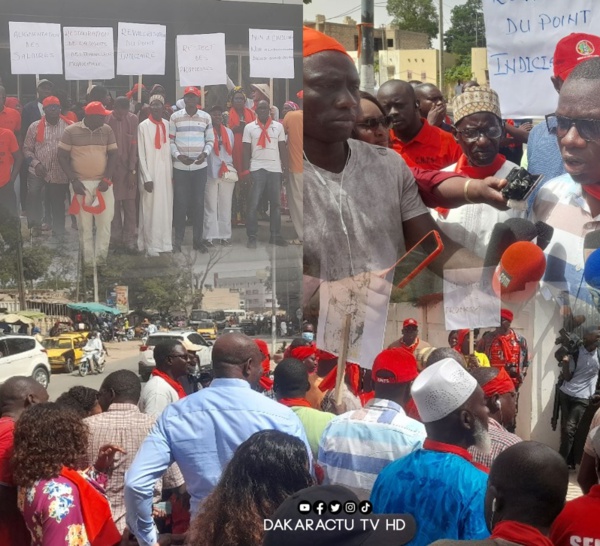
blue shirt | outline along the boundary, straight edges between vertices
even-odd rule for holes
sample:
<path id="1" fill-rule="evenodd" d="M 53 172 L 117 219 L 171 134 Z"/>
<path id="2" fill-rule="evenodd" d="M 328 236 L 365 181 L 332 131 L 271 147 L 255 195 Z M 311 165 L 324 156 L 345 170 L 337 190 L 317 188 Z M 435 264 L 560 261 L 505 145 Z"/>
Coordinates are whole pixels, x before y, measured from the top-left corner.
<path id="1" fill-rule="evenodd" d="M 209 387 L 168 406 L 159 417 L 156 424 L 141 446 L 125 478 L 125 500 L 128 526 L 143 546 L 157 543 L 157 536 L 152 517 L 152 493 L 155 482 L 173 462 L 177 462 L 185 479 L 187 490 L 191 496 L 191 514 L 195 515 L 202 500 L 209 495 L 217 484 L 225 467 L 229 462 L 238 446 L 256 432 L 271 429 L 287 433 L 303 440 L 310 454 L 310 449 L 302 424 L 291 409 L 252 390 L 248 382 L 240 379 L 216 378 Z"/>
<path id="2" fill-rule="evenodd" d="M 484 500 L 487 483 L 487 474 L 477 468 L 468 460 L 458 455 L 424 449 L 420 449 L 388 465 L 381 473 L 375 483 L 371 497 L 374 512 L 380 514 L 408 513 L 414 516 L 417 526 L 416 537 L 408 544 L 412 546 L 426 546 L 439 539 L 471 540 L 489 537 L 484 514 Z"/>

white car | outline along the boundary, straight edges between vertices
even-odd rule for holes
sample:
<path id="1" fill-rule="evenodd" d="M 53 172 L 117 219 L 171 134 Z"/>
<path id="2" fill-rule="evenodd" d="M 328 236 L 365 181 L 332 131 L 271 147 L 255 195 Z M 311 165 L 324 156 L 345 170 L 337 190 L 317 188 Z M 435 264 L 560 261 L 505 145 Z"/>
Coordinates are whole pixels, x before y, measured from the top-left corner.
<path id="1" fill-rule="evenodd" d="M 203 347 L 197 353 L 200 360 L 200 367 L 211 366 L 212 360 L 212 343 L 208 342 L 203 336 L 194 331 L 175 330 L 177 331 L 157 332 L 148 336 L 140 347 L 139 361 L 138 366 L 140 376 L 143 381 L 147 381 L 152 371 L 155 367 L 155 362 L 153 354 L 154 347 L 159 343 L 173 339 L 182 340 L 186 337 L 191 343 Z"/>
<path id="2" fill-rule="evenodd" d="M 8 334 L 6 335 L 0 335 L 0 383 L 4 382 L 11 377 L 16 376 L 30 376 L 43 386 L 47 388 L 50 381 L 51 369 L 46 349 L 33 337 L 24 335 L 14 334 Z"/>

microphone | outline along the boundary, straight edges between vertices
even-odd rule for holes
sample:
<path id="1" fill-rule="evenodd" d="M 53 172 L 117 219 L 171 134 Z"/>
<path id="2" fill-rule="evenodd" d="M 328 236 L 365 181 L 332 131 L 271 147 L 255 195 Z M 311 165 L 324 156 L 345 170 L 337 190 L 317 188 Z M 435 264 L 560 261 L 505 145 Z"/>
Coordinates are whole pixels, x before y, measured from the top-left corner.
<path id="1" fill-rule="evenodd" d="M 526 219 L 516 218 L 508 218 L 505 222 L 496 224 L 493 228 L 488 247 L 484 260 L 483 267 L 488 267 L 495 266 L 499 263 L 504 252 L 513 244 L 519 241 L 530 241 L 538 236 L 538 231 L 533 223 Z"/>
<path id="2" fill-rule="evenodd" d="M 584 278 L 587 284 L 593 288 L 600 289 L 600 247 L 592 252 L 587 259 L 585 263 L 584 270 Z"/>
<path id="3" fill-rule="evenodd" d="M 550 242 L 553 236 L 554 228 L 546 223 L 542 221 L 535 222 L 535 227 L 537 231 L 537 246 L 544 250 L 546 249 Z"/>
<path id="4" fill-rule="evenodd" d="M 535 225 L 531 222 L 523 218 L 514 217 L 512 218 L 508 218 L 504 223 L 509 226 L 517 241 L 530 241 L 537 237 L 538 233 Z"/>
<path id="5" fill-rule="evenodd" d="M 542 250 L 535 244 L 529 241 L 519 241 L 510 246 L 504 253 L 494 274 L 492 285 L 496 294 L 503 297 L 510 294 L 515 294 L 517 300 L 525 300 L 532 296 L 537 288 L 537 284 L 542 277 L 546 267 L 546 259 Z"/>

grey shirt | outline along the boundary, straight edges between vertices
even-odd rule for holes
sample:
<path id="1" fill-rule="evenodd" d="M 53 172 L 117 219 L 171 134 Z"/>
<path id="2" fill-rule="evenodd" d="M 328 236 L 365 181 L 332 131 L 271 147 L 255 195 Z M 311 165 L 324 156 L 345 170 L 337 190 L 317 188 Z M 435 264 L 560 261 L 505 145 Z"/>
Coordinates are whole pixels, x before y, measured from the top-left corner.
<path id="1" fill-rule="evenodd" d="M 592 352 L 588 352 L 584 347 L 580 347 L 576 368 L 573 358 L 569 356 L 570 362 L 570 370 L 574 375 L 570 381 L 565 381 L 560 388 L 561 391 L 572 397 L 584 399 L 589 398 L 593 395 L 600 368 L 600 363 L 598 359 L 598 352 L 595 348 Z"/>
<path id="2" fill-rule="evenodd" d="M 348 142 L 351 154 L 347 164 L 342 173 L 331 173 L 304 161 L 304 264 L 305 274 L 329 281 L 343 279 L 366 271 L 380 271 L 391 267 L 406 250 L 402 222 L 429 212 L 420 197 L 414 177 L 401 156 L 392 150 L 351 139 Z"/>

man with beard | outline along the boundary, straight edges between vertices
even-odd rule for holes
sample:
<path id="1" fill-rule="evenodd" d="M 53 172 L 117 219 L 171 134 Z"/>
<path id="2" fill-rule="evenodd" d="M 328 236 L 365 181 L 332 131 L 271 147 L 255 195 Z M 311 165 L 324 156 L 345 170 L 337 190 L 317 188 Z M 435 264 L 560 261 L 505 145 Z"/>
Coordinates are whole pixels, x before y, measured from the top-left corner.
<path id="1" fill-rule="evenodd" d="M 488 428 L 492 450 L 486 455 L 472 445 L 469 449 L 474 461 L 490 468 L 496 457 L 507 448 L 522 441 L 519 437 L 513 434 L 516 425 L 517 395 L 514 385 L 510 377 L 504 369 L 488 367 L 489 368 L 475 368 L 470 372 L 484 391 L 486 403 L 489 411 Z"/>
<path id="2" fill-rule="evenodd" d="M 419 109 L 419 102 L 416 97 L 414 88 L 407 82 L 399 80 L 390 80 L 381 85 L 377 97 L 384 109 L 386 115 L 390 116 L 392 120 L 392 128 L 390 132 L 391 145 L 404 159 L 409 167 L 417 166 L 428 169 L 441 169 L 456 162 L 460 156 L 460 149 L 451 134 L 437 127 L 430 125 L 427 119 L 423 118 Z"/>
<path id="3" fill-rule="evenodd" d="M 371 497 L 374 512 L 380 514 L 411 513 L 417 522 L 418 534 L 410 544 L 417 546 L 426 546 L 437 539 L 448 538 L 461 540 L 486 538 L 489 534 L 483 511 L 485 490 L 487 481 L 487 469 L 472 460 L 468 448 L 476 444 L 484 453 L 489 451 L 488 412 L 483 391 L 475 379 L 454 360 L 444 359 L 422 371 L 414 381 L 411 392 L 427 434 L 423 447 L 388 465 L 378 476 Z"/>

